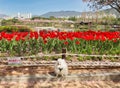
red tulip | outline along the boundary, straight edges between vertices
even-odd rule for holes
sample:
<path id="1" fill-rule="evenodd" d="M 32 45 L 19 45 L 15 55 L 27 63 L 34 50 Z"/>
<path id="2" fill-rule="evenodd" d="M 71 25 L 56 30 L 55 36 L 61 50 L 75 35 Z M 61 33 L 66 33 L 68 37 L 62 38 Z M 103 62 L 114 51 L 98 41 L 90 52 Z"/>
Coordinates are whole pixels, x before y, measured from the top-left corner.
<path id="1" fill-rule="evenodd" d="M 68 42 L 66 41 L 63 43 L 66 45 L 68 45 Z"/>
<path id="2" fill-rule="evenodd" d="M 116 40 L 115 38 L 113 41 L 114 43 L 118 41 Z"/>
<path id="3" fill-rule="evenodd" d="M 44 44 L 48 43 L 47 42 L 47 40 L 44 40 Z"/>
<path id="4" fill-rule="evenodd" d="M 20 39 L 20 37 L 18 36 L 14 39 L 17 41 L 21 40 Z"/>
<path id="5" fill-rule="evenodd" d="M 76 45 L 79 45 L 81 43 L 78 41 L 76 41 Z"/>

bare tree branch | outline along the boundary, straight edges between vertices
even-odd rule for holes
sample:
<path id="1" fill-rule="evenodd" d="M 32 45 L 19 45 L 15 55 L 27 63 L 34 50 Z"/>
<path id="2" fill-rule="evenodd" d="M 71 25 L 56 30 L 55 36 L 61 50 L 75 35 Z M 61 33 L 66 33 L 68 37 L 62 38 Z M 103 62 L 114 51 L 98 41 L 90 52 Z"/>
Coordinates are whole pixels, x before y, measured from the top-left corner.
<path id="1" fill-rule="evenodd" d="M 89 2 L 88 5 L 90 8 L 95 9 L 100 9 L 104 7 L 111 6 L 109 7 L 113 8 L 120 13 L 120 0 L 83 0 L 83 2 Z"/>

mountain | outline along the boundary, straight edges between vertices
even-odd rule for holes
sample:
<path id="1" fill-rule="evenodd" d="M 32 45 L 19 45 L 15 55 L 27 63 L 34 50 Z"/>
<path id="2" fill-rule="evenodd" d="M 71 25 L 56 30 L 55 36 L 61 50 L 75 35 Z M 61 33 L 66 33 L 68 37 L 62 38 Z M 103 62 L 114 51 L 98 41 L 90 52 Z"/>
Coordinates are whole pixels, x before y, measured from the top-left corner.
<path id="1" fill-rule="evenodd" d="M 4 14 L 0 14 L 0 18 L 8 17 L 8 16 Z"/>
<path id="2" fill-rule="evenodd" d="M 55 12 L 49 12 L 42 15 L 40 16 L 44 17 L 48 17 L 52 16 L 56 17 L 60 17 L 65 16 L 63 17 L 67 16 L 65 17 L 70 16 L 77 16 L 81 14 L 81 12 L 73 11 L 59 11 Z"/>
<path id="3" fill-rule="evenodd" d="M 49 12 L 42 15 L 40 16 L 43 17 L 48 17 L 52 16 L 57 17 L 65 17 L 70 16 L 68 17 L 75 16 L 79 16 L 84 12 L 71 11 L 57 11 L 55 12 Z M 102 12 L 111 14 L 115 14 L 117 16 L 115 17 L 120 17 L 120 13 L 119 13 L 114 9 L 104 9 L 106 10 L 101 10 Z M 95 13 L 93 12 L 85 12 L 89 14 L 90 13 Z"/>

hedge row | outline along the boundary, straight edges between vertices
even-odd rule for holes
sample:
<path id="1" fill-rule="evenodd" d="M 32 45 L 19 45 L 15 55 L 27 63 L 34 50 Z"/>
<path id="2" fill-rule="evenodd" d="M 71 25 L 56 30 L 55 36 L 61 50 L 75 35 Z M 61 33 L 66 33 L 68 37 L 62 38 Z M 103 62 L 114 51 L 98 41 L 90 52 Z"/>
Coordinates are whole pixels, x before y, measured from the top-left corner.
<path id="1" fill-rule="evenodd" d="M 28 32 L 32 31 L 32 29 L 28 27 L 24 26 L 0 26 L 0 32 L 4 32 L 2 31 L 7 32 Z"/>

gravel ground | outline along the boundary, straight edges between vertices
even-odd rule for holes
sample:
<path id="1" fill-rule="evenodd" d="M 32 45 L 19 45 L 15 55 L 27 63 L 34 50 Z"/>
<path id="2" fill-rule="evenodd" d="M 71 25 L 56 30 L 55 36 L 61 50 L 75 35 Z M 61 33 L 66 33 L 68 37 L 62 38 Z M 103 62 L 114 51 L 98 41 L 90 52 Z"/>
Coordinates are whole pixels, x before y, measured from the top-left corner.
<path id="1" fill-rule="evenodd" d="M 48 66 L 46 67 L 0 67 L 0 76 L 16 75 L 19 75 L 17 76 L 22 75 L 27 75 L 31 74 L 29 75 L 38 74 L 47 74 L 54 71 L 53 67 Z M 94 73 L 109 72 L 120 72 L 120 68 L 116 68 L 112 69 L 111 68 L 105 69 L 86 69 L 80 68 L 82 69 L 78 68 L 79 69 L 73 68 L 69 68 L 69 73 L 72 74 L 79 74 L 90 73 Z"/>
<path id="2" fill-rule="evenodd" d="M 76 80 L 68 81 L 59 81 L 61 80 L 54 81 L 50 81 L 46 80 L 44 81 L 40 80 L 42 81 L 39 81 L 35 82 L 37 81 L 23 82 L 22 83 L 16 82 L 8 82 L 10 83 L 6 82 L 1 82 L 0 84 L 0 88 L 120 88 L 120 83 L 116 83 L 111 81 L 80 81 Z"/>

